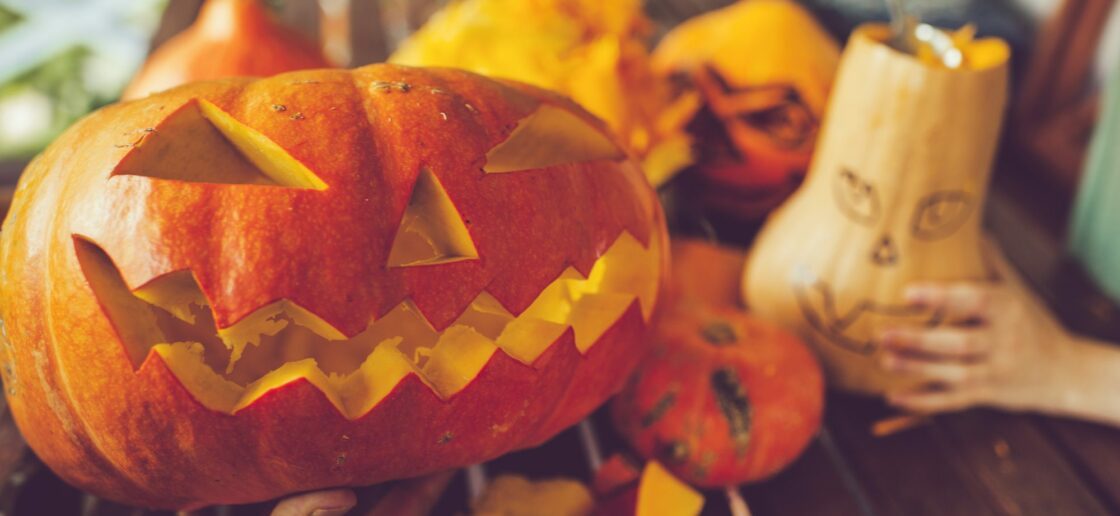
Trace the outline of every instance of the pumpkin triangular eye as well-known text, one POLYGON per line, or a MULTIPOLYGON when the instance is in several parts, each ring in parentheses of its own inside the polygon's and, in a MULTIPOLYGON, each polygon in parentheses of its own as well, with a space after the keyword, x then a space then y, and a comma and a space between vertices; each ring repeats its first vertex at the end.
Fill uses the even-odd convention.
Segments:
POLYGON ((327 184, 273 141, 258 131, 238 121, 215 105, 203 99, 192 99, 172 113, 155 127, 148 130, 116 167, 112 175, 132 175, 197 183, 240 184, 266 185, 305 189, 324 190, 327 184))
POLYGON ((388 258, 388 267, 402 267, 437 264, 478 258, 478 254, 466 226, 442 185, 430 170, 425 168, 420 171, 388 258))
POLYGON ((569 111, 552 105, 543 105, 532 114, 522 119, 506 140, 494 147, 487 153, 484 171, 488 173, 501 173, 544 168, 563 164, 607 159, 614 160, 625 158, 625 153, 603 131, 569 111))

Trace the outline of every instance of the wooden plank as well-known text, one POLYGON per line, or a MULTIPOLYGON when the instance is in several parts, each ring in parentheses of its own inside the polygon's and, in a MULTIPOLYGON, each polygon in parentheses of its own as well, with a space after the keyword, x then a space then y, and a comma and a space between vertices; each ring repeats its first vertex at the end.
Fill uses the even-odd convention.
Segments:
POLYGON ((884 514, 978 514, 1041 515, 1054 514, 1087 515, 1110 514, 1109 502, 1101 500, 1066 456, 1065 450, 1051 442, 1049 435, 1041 430, 1030 417, 987 411, 974 411, 937 417, 928 425, 883 438, 872 438, 867 427, 892 412, 879 401, 835 394, 830 401, 829 425, 870 495, 876 510, 884 514))
POLYGON ((1001 513, 993 503, 969 465, 934 423, 881 438, 872 437, 870 428, 877 421, 894 414, 879 401, 842 394, 833 394, 829 397, 827 424, 844 456, 851 464, 868 495, 875 511, 880 514, 909 516, 957 514, 980 515, 1001 513))
MULTIPOLYGON (((753 514, 757 516, 795 514, 827 514, 833 516, 868 515, 871 509, 862 503, 863 493, 852 493, 857 486, 849 486, 840 470, 847 465, 835 463, 822 441, 818 439, 806 450, 805 454, 784 471, 767 481, 744 488, 743 493, 753 514)), ((726 501, 719 506, 726 507, 726 501)), ((714 500, 709 505, 716 506, 714 500)))
POLYGON ((1039 417, 1040 423, 1049 433, 1058 446, 1062 448, 1089 487, 1093 489, 1113 513, 1120 514, 1120 464, 1120 432, 1117 428, 1081 421, 1067 419, 1039 417))
POLYGON ((1102 515, 1111 513, 1066 458, 1062 450, 1053 444, 1049 436, 1036 425, 1034 419, 1027 416, 989 411, 972 411, 938 418, 937 426, 949 436, 951 444, 978 479, 982 486, 1003 514, 1024 515, 1102 515))
POLYGON ((569 428, 541 446, 508 454, 486 464, 487 472, 491 479, 501 474, 518 474, 533 479, 541 479, 565 477, 587 481, 591 480, 590 470, 576 428, 569 428))

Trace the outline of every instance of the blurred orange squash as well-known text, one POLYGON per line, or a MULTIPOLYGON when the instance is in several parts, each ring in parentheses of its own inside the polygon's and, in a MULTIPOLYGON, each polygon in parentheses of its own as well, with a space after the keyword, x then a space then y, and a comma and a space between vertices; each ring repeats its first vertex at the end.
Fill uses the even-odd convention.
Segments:
POLYGON ((208 0, 202 7, 194 24, 168 41, 154 52, 123 93, 122 99, 133 99, 189 82, 237 76, 265 77, 288 71, 332 66, 313 43, 298 33, 277 23, 268 12, 260 0, 208 0))
POLYGON ((693 137, 700 198, 715 209, 743 219, 759 219, 787 198, 802 181, 813 151, 818 127, 839 59, 839 46, 808 12, 792 0, 744 0, 725 8, 701 15, 678 26, 665 37, 652 56, 654 69, 663 76, 678 76, 703 99, 687 128, 693 137))

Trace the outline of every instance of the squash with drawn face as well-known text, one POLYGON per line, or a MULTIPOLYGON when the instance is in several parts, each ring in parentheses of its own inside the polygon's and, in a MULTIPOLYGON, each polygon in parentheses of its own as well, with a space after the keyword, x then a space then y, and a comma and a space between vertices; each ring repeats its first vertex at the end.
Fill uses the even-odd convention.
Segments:
POLYGON ((743 219, 760 219, 784 200, 800 185, 812 156, 819 125, 839 57, 839 47, 805 8, 790 0, 742 0, 733 5, 693 18, 671 31, 658 46, 652 60, 658 73, 681 78, 689 91, 696 91, 701 101, 686 128, 693 138, 697 189, 700 200, 720 212, 743 219))
POLYGON ((888 326, 935 326, 944 322, 940 314, 905 305, 902 292, 910 282, 984 280, 990 275, 981 255, 981 220, 990 167, 996 147, 1006 98, 1008 47, 999 40, 979 40, 965 47, 966 68, 951 70, 924 63, 882 44, 889 32, 884 26, 868 26, 856 31, 844 56, 814 163, 805 185, 767 222, 749 257, 743 282, 745 300, 754 312, 801 331, 816 345, 836 386, 877 394, 913 383, 885 373, 877 366, 878 348, 874 335, 888 326))
POLYGON ((30 446, 63 478, 101 496, 146 507, 185 508, 255 501, 323 487, 363 485, 471 464, 541 442, 582 418, 618 389, 646 347, 642 338, 658 297, 666 235, 657 201, 637 166, 626 159, 600 122, 565 99, 525 85, 494 81, 465 72, 376 65, 359 69, 296 72, 267 79, 198 83, 101 110, 78 123, 33 162, 23 176, 0 240, 0 310, 6 323, 0 363, 10 407, 30 446))

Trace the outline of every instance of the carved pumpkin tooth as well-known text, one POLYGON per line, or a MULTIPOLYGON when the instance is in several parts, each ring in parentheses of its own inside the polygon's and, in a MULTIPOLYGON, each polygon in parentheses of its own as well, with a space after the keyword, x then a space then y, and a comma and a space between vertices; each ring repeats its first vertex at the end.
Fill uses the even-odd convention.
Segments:
POLYGON ((433 384, 444 399, 449 398, 467 386, 477 375, 498 349, 494 342, 470 327, 457 325, 444 331, 421 372, 427 380, 433 384))

